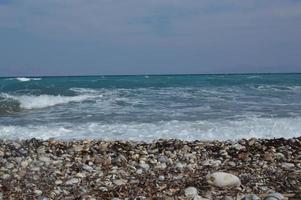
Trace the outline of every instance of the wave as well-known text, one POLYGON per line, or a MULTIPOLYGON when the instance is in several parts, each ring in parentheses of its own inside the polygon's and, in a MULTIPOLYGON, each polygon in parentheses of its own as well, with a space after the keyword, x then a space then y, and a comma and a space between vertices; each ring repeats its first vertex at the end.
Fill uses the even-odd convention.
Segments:
POLYGON ((249 79, 254 79, 261 78, 261 76, 255 75, 251 76, 246 77, 249 79))
POLYGON ((15 78, 15 79, 21 82, 27 82, 32 80, 37 81, 42 79, 40 78, 32 78, 22 77, 19 77, 15 78))
POLYGON ((2 93, 1 92, 0 97, 2 100, 0 103, 5 110, 6 107, 8 111, 9 109, 13 108, 6 103, 9 102, 14 102, 16 103, 12 105, 15 107, 18 106, 22 109, 36 109, 49 107, 62 104, 66 104, 72 102, 82 102, 92 97, 88 95, 70 96, 66 96, 56 95, 58 96, 50 95, 41 95, 37 96, 31 95, 11 95, 6 93, 2 93))
POLYGON ((287 91, 300 92, 301 90, 301 86, 297 85, 293 86, 285 85, 257 85, 259 86, 250 87, 253 89, 260 90, 264 91, 262 90, 270 91, 283 92, 287 91))
POLYGON ((92 139, 119 140, 152 141, 158 139, 169 139, 196 140, 234 140, 244 138, 248 139, 253 137, 260 138, 275 138, 284 137, 288 138, 300 136, 301 124, 301 117, 297 118, 280 118, 276 119, 262 118, 249 118, 242 120, 228 121, 230 120, 216 121, 179 121, 175 120, 171 121, 162 121, 151 123, 141 123, 137 122, 121 123, 106 123, 98 122, 76 123, 54 123, 42 125, 14 126, 6 126, 0 125, 1 138, 18 139, 26 139, 34 137, 42 139, 46 139, 53 138, 66 140, 73 139, 81 139, 88 138, 92 139))

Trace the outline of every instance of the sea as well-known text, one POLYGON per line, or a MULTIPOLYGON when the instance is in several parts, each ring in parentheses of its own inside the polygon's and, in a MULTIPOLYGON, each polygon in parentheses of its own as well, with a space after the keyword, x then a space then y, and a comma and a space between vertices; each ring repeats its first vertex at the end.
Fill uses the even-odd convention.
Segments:
POLYGON ((301 74, 221 74, 217 75, 146 75, 124 76, 93 76, 71 77, 18 77, 0 78, 0 139, 27 139, 31 138, 67 140, 87 139, 149 141, 160 139, 203 140, 235 140, 243 138, 288 138, 301 136, 301 74))

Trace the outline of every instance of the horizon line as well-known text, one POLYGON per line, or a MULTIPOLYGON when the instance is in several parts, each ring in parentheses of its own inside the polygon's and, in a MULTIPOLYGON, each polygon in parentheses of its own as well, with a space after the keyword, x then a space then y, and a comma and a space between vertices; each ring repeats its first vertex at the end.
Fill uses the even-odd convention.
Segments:
POLYGON ((155 74, 157 73, 151 74, 105 74, 107 75, 101 74, 93 75, 89 74, 85 75, 40 75, 29 75, 9 76, 0 76, 0 78, 19 78, 23 77, 30 78, 42 78, 61 77, 89 77, 108 76, 112 77, 117 76, 190 76, 209 75, 254 75, 259 74, 264 75, 283 74, 301 74, 301 72, 253 72, 243 73, 237 72, 239 73, 231 72, 229 73, 178 73, 170 74, 166 73, 162 74, 155 74))

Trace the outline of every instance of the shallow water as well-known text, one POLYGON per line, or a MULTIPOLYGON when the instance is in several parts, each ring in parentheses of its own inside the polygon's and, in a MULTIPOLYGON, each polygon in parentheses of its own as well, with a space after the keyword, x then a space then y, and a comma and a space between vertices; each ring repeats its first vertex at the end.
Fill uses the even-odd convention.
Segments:
POLYGON ((247 74, 245 75, 193 75, 139 76, 102 76, 80 77, 40 77, 30 78, 24 77, 0 79, 0 137, 13 139, 17 138, 21 139, 35 137, 45 139, 49 138, 66 139, 80 139, 85 138, 135 140, 146 141, 161 138, 175 138, 189 140, 199 139, 204 140, 218 139, 220 140, 259 137, 264 138, 301 136, 301 74, 247 74))

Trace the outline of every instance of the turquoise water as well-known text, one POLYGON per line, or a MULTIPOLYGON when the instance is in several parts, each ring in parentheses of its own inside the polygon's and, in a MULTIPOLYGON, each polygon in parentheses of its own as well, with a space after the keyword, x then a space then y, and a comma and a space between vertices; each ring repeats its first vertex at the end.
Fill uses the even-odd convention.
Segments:
POLYGON ((290 137, 301 136, 301 74, 247 74, 245 75, 175 75, 153 76, 106 76, 70 77, 0 78, 0 137, 12 139, 38 137, 36 138, 80 139, 85 138, 135 140, 149 141, 160 138, 176 138, 188 140, 201 139, 201 140, 214 139, 222 140, 255 137, 271 138, 276 137, 290 137))

